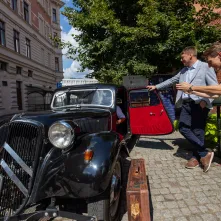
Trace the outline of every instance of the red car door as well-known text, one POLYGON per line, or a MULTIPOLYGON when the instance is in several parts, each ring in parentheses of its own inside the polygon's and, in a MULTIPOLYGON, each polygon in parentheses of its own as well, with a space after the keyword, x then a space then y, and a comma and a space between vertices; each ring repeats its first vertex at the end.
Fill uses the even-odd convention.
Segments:
POLYGON ((149 91, 146 89, 133 89, 128 92, 129 104, 129 113, 131 133, 133 134, 146 135, 160 135, 172 133, 174 129, 173 124, 170 119, 160 98, 156 91, 149 91))

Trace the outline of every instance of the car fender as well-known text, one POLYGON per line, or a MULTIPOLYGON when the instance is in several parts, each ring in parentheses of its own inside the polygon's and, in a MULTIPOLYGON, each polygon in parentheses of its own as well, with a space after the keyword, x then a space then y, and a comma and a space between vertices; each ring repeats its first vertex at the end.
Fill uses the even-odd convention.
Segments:
POLYGON ((67 151, 62 151, 57 148, 53 148, 47 155, 39 167, 37 175, 38 179, 34 186, 33 193, 29 202, 31 203, 36 202, 42 199, 54 196, 73 198, 88 198, 96 196, 105 191, 109 185, 115 163, 119 155, 123 145, 120 145, 120 139, 119 134, 112 132, 100 132, 102 133, 87 134, 77 139, 73 147, 67 151), (89 162, 85 162, 84 157, 84 151, 90 148, 94 154, 92 160, 89 162))

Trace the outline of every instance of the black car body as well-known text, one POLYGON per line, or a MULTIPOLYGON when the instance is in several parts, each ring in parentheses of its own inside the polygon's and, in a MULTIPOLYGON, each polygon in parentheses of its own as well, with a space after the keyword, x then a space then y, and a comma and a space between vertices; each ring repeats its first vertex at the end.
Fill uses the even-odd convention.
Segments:
MULTIPOLYGON (((129 102, 132 91, 128 91, 123 87, 118 87, 114 85, 98 84, 66 87, 56 90, 51 103, 51 110, 43 113, 25 113, 15 115, 10 121, 3 124, 0 128, 0 154, 1 160, 0 165, 0 220, 38 220, 42 217, 52 217, 61 216, 78 220, 103 220, 108 221, 117 220, 119 216, 118 210, 120 198, 122 178, 122 154, 129 154, 126 141, 131 137, 132 122, 137 122, 127 114, 133 112, 135 107, 140 111, 147 106, 129 102), (119 132, 116 125, 117 116, 116 111, 117 100, 128 120, 121 131, 119 132), (86 206, 88 215, 83 215, 74 208, 78 202, 83 202, 86 206), (28 208, 36 205, 36 211, 27 215, 23 212, 28 208)), ((168 130, 163 130, 163 133, 171 133, 174 128, 170 125, 168 130)), ((144 129, 135 127, 135 134, 144 129)), ((145 89, 134 91, 143 94, 145 89)), ((158 121, 154 120, 155 129, 158 121)), ((151 112, 150 117, 156 116, 151 112)), ((160 103, 160 109, 164 106, 160 103)), ((158 114, 164 114, 162 110, 158 114)))

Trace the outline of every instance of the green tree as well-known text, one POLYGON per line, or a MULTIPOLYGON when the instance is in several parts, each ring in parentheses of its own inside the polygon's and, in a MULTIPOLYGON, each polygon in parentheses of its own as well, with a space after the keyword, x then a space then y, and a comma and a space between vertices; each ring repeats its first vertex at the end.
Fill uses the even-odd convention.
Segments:
POLYGON ((88 68, 94 71, 90 76, 95 78, 102 82, 106 82, 121 83, 123 75, 142 75, 149 77, 154 74, 170 72, 174 68, 180 68, 182 65, 179 59, 180 53, 184 47, 189 46, 196 45, 200 53, 211 43, 220 39, 219 28, 215 25, 211 25, 211 21, 218 18, 218 14, 213 13, 213 9, 221 7, 220 0, 199 0, 198 2, 193 0, 90 0, 73 0, 74 8, 66 7, 63 12, 72 26, 81 32, 81 35, 73 36, 80 46, 76 48, 69 44, 61 44, 69 48, 69 57, 77 58, 82 64, 82 69, 88 68), (201 3, 201 10, 197 12, 193 3, 201 3))

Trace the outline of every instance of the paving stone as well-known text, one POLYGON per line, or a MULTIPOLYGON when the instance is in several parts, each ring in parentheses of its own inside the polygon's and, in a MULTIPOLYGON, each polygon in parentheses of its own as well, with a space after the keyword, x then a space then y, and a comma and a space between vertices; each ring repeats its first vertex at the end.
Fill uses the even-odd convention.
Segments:
POLYGON ((201 216, 204 221, 216 221, 217 219, 215 215, 211 214, 202 214, 201 216))
POLYGON ((201 218, 198 214, 198 216, 190 216, 188 220, 191 221, 203 221, 202 216, 201 218))
POLYGON ((155 198, 157 202, 161 202, 165 200, 164 197, 165 196, 159 195, 157 196, 155 196, 155 198))
POLYGON ((161 192, 159 193, 164 194, 169 194, 170 192, 168 188, 163 188, 158 190, 161 192))
POLYGON ((216 216, 218 220, 221 220, 221 211, 214 214, 216 215, 216 216))
POLYGON ((219 212, 221 209, 221 205, 219 204, 220 205, 214 204, 208 204, 205 206, 207 206, 210 212, 219 212))
POLYGON ((185 202, 183 201, 177 201, 177 203, 180 209, 181 208, 186 208, 187 206, 185 202))
POLYGON ((165 207, 169 209, 178 208, 178 204, 174 201, 169 202, 169 201, 165 202, 164 203, 165 207))
POLYGON ((168 194, 164 195, 164 200, 167 201, 174 201, 175 199, 175 197, 171 194, 168 194))
POLYGON ((176 200, 180 200, 184 198, 182 194, 174 194, 174 196, 176 200))
POLYGON ((182 208, 180 209, 182 213, 184 216, 188 216, 191 215, 191 212, 189 208, 182 208))
POLYGON ((202 213, 200 209, 196 206, 189 206, 189 208, 192 214, 201 214, 202 213))
POLYGON ((173 220, 177 221, 188 221, 188 219, 186 217, 182 216, 183 217, 178 217, 173 220))
POLYGON ((194 199, 184 199, 185 202, 189 207, 198 205, 198 202, 194 199))
POLYGON ((181 193, 182 192, 181 188, 170 188, 170 192, 176 194, 181 193))
POLYGON ((180 214, 182 214, 180 209, 176 208, 170 210, 173 216, 174 217, 178 217, 182 215, 180 214))
POLYGON ((163 217, 166 218, 172 218, 173 216, 172 212, 169 210, 164 210, 163 213, 163 217))
POLYGON ((200 209, 202 213, 207 213, 209 209, 207 209, 209 208, 203 205, 197 207, 200 209))

